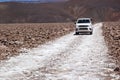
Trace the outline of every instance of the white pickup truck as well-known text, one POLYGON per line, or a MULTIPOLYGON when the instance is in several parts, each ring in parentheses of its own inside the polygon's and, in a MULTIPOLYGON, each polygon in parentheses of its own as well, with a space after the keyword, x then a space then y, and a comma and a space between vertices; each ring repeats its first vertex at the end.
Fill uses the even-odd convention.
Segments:
POLYGON ((93 32, 92 21, 90 18, 80 18, 76 20, 78 21, 75 22, 76 26, 75 34, 76 33, 77 34, 82 33, 86 32, 84 33, 89 33, 91 36, 93 32))

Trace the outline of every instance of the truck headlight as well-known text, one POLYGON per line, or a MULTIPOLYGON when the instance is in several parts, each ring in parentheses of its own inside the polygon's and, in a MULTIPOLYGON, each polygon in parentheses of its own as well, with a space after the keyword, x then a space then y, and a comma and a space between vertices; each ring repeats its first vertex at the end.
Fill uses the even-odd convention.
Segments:
POLYGON ((78 31, 78 28, 76 28, 76 31, 78 31))
POLYGON ((92 30, 92 28, 89 28, 89 30, 92 30))

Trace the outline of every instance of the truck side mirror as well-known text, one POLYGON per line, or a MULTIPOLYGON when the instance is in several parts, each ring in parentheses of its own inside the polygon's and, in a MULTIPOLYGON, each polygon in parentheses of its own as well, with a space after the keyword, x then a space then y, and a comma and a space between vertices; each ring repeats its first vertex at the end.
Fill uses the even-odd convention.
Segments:
POLYGON ((73 23, 76 24, 76 21, 73 23))
POLYGON ((93 19, 90 20, 93 21, 93 19))

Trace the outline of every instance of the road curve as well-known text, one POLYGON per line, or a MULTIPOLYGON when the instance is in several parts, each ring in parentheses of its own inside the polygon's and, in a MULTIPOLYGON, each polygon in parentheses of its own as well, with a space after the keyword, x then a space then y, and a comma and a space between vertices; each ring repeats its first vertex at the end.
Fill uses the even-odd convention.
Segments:
POLYGON ((0 80, 119 80, 120 78, 120 76, 116 75, 113 71, 113 69, 115 66, 114 62, 113 62, 108 54, 107 55, 108 49, 104 41, 104 36, 102 36, 102 31, 101 26, 102 28, 102 23, 98 23, 94 25, 94 31, 93 35, 73 35, 73 32, 60 38, 53 41, 51 41, 45 44, 29 50, 22 49, 22 51, 21 55, 14 57, 10 58, 9 60, 3 61, 0 64, 0 80))

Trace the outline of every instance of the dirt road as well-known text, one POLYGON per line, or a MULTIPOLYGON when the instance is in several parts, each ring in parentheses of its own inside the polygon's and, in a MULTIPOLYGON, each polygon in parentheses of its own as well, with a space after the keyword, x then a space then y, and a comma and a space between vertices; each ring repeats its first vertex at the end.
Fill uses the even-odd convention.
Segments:
POLYGON ((101 26, 102 28, 102 23, 99 23, 94 25, 94 31, 93 35, 73 35, 73 32, 60 38, 53 41, 47 43, 41 46, 38 46, 38 47, 31 50, 26 50, 24 49, 22 50, 24 53, 16 57, 13 57, 6 61, 2 61, 0 64, 0 80, 119 80, 120 78, 120 76, 116 75, 113 71, 113 70, 115 66, 114 62, 112 61, 110 56, 107 54, 108 50, 106 45, 104 41, 104 37, 102 35, 102 31, 101 26))

